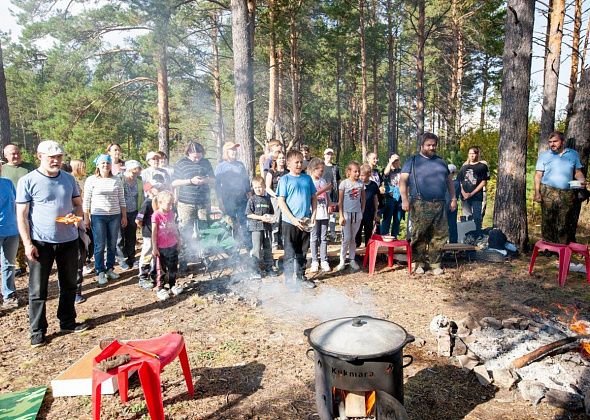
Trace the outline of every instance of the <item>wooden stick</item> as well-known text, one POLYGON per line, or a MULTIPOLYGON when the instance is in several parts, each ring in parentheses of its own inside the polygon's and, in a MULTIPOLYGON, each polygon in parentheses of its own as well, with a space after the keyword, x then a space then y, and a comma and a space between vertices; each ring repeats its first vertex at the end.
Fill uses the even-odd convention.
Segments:
POLYGON ((574 342, 582 339, 586 339, 590 338, 590 335, 576 335, 578 336, 567 337, 548 344, 541 347, 512 361, 511 367, 517 369, 521 368, 545 356, 555 350, 561 347, 574 342))

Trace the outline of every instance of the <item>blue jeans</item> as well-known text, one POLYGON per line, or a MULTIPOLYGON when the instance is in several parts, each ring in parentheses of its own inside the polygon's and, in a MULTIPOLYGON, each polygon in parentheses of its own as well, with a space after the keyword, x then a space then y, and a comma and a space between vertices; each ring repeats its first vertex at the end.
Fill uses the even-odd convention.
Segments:
POLYGON ((94 239, 94 249, 95 269, 97 274, 113 268, 115 264, 116 250, 118 235, 120 230, 121 214, 114 215, 91 215, 91 223, 94 239), (106 267, 105 268, 104 255, 105 246, 107 251, 106 267))
POLYGON ((446 208, 447 218, 449 234, 449 243, 458 243, 457 217, 457 210, 451 211, 449 206, 447 203, 446 208))
POLYGON ((245 247, 249 250, 253 249, 252 248, 252 241, 250 233, 247 228, 247 218, 245 213, 247 201, 233 203, 230 205, 225 205, 225 214, 231 218, 234 228, 234 239, 240 240, 245 247), (236 229, 236 225, 238 225, 238 229, 236 229))
POLYGON ((380 232, 383 235, 388 235, 390 234, 395 237, 399 237, 400 229, 400 224, 405 212, 402 210, 402 206, 401 199, 397 200, 390 196, 386 196, 383 211, 383 217, 381 225, 380 232))
POLYGON ((469 199, 462 202, 462 212, 463 216, 467 217, 472 216, 476 226, 476 230, 479 232, 482 228, 483 215, 482 212, 482 206, 483 202, 480 200, 473 200, 469 199))
POLYGON ((0 236, 0 249, 2 272, 2 293, 4 300, 15 296, 16 291, 15 280, 15 262, 19 241, 19 236, 17 235, 5 237, 0 236))

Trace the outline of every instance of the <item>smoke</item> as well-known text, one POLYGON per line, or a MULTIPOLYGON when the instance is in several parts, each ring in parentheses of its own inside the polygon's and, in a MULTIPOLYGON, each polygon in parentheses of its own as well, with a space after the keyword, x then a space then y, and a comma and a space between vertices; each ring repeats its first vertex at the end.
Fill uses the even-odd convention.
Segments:
POLYGON ((304 319, 311 319, 322 321, 338 318, 362 315, 379 316, 375 307, 375 301, 370 290, 366 288, 359 289, 353 297, 334 287, 320 284, 315 290, 292 290, 285 285, 282 276, 275 279, 272 283, 258 282, 246 280, 231 285, 232 290, 245 298, 255 300, 262 310, 277 317, 286 322, 291 323, 301 324, 304 319))

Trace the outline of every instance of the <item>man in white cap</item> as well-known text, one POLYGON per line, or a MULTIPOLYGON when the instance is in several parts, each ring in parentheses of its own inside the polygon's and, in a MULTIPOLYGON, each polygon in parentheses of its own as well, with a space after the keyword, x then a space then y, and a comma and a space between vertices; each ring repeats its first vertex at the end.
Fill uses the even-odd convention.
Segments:
POLYGON ((18 228, 25 247, 25 254, 29 261, 29 316, 31 340, 31 347, 38 347, 45 344, 48 325, 46 318, 46 305, 49 278, 54 261, 57 265, 59 288, 59 300, 57 313, 61 332, 82 332, 88 328, 86 324, 76 323, 75 300, 77 285, 78 243, 77 223, 57 222, 58 218, 66 217, 66 221, 73 216, 82 216, 82 202, 76 181, 73 176, 64 171, 60 170, 64 152, 61 146, 55 141, 47 140, 40 143, 37 149, 37 156, 40 162, 39 168, 22 177, 18 183, 16 199, 18 228))

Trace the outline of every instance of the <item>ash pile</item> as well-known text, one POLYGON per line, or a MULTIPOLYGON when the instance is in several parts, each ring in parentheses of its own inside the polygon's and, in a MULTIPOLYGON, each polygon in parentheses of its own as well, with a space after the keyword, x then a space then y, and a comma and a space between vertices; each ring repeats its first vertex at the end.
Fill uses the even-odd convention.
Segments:
POLYGON ((543 402, 573 412, 585 411, 590 417, 590 322, 576 319, 577 312, 570 323, 565 323, 544 317, 529 310, 521 311, 531 315, 501 319, 485 317, 478 320, 470 315, 458 321, 454 321, 443 315, 434 316, 430 324, 430 331, 437 340, 438 354, 452 359, 453 363, 467 371, 472 371, 483 386, 494 386, 515 396, 519 395, 525 400, 535 405, 543 402))

